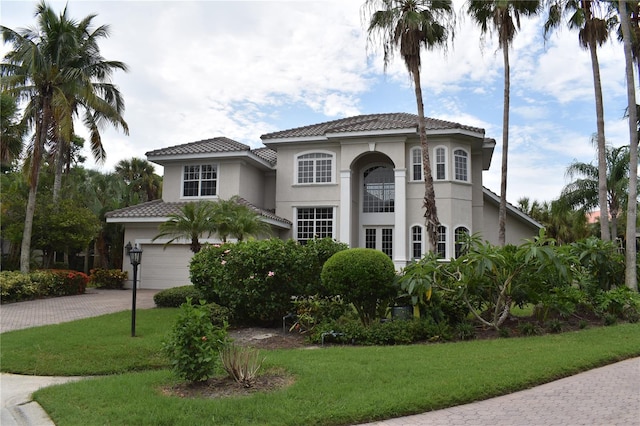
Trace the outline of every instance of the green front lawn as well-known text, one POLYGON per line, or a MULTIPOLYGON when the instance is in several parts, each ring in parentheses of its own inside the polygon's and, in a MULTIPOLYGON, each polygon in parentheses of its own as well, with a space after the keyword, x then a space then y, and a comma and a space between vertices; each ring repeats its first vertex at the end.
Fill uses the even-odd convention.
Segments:
POLYGON ((139 310, 138 317, 139 337, 130 338, 128 328, 130 317, 126 312, 64 324, 2 334, 2 371, 36 374, 119 374, 43 389, 34 396, 59 426, 105 424, 149 425, 274 424, 280 425, 323 424, 331 425, 350 424, 417 413, 487 398, 525 388, 619 360, 640 355, 640 324, 627 324, 545 336, 452 343, 386 347, 343 347, 266 351, 265 369, 285 370, 296 379, 290 387, 271 392, 239 397, 211 399, 188 399, 163 395, 161 387, 177 383, 175 377, 165 369, 156 370, 168 365, 159 352, 160 342, 171 326, 177 310, 168 309, 139 310))

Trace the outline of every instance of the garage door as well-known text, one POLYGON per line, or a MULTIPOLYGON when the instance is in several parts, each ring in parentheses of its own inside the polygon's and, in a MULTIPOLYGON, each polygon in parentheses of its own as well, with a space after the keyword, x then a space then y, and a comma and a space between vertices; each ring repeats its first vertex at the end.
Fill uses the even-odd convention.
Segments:
POLYGON ((150 289, 163 289, 186 285, 190 284, 189 273, 189 264, 192 254, 187 245, 169 245, 165 249, 163 245, 143 244, 142 247, 143 250, 142 261, 139 268, 139 288, 150 289))

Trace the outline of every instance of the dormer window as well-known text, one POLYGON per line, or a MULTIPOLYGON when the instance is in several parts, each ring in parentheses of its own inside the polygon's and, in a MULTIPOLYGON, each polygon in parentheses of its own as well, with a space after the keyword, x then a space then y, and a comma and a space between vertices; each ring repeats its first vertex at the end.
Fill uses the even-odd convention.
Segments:
POLYGON ((297 158, 297 184, 324 184, 333 182, 333 164, 334 155, 330 153, 320 152, 313 152, 300 155, 297 158))
POLYGON ((459 181, 468 182, 468 153, 461 149, 456 149, 454 152, 454 161, 455 179, 459 181))
POLYGON ((217 196, 217 166, 213 164, 203 164, 201 165, 185 165, 183 169, 183 186, 182 197, 200 197, 217 196))

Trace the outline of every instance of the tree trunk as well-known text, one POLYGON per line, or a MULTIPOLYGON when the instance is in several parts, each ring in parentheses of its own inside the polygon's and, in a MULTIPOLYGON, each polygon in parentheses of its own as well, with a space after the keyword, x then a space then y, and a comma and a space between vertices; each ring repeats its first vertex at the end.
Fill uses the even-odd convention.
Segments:
POLYGON ((509 47, 507 43, 506 45, 502 46, 504 63, 504 92, 503 115, 503 126, 502 137, 503 141, 501 171, 501 179, 500 200, 498 220, 499 222, 499 233, 498 238, 500 246, 504 246, 506 241, 506 216, 507 178, 508 156, 509 120, 510 96, 510 75, 509 52, 509 47))
POLYGON ((598 160, 598 194, 600 213, 600 223, 601 239, 605 241, 611 241, 611 237, 609 227, 609 223, 607 199, 607 174, 606 153, 603 100, 601 82, 596 42, 591 39, 589 46, 591 57, 594 85, 597 122, 597 138, 598 160))
POLYGON ((35 212, 37 191, 41 165, 49 125, 50 109, 50 101, 47 96, 43 101, 43 107, 39 123, 36 124, 36 136, 32 156, 29 179, 29 194, 26 209, 20 260, 20 271, 25 274, 30 272, 31 242, 33 227, 33 220, 35 212))
POLYGON ((58 140, 57 149, 55 156, 55 170, 53 188, 53 200, 54 206, 58 204, 62 182, 62 178, 64 162, 64 151, 61 140, 58 140))
POLYGON ((430 160, 429 149, 426 132, 426 124, 420 78, 420 72, 418 67, 410 71, 414 79, 414 83, 418 113, 418 126, 422 155, 423 171, 425 186, 425 192, 423 206, 425 210, 424 216, 430 251, 435 252, 437 243, 437 229, 440 223, 438 218, 433 180, 430 160))
POLYGON ((619 5, 623 36, 623 43, 625 55, 628 107, 628 117, 630 145, 629 184, 628 191, 626 235, 626 252, 625 283, 628 288, 638 291, 637 276, 637 249, 636 245, 637 193, 638 144, 637 125, 638 121, 636 104, 635 89, 635 83, 633 69, 633 61, 631 43, 632 38, 628 14, 626 8, 626 0, 619 0, 619 5))

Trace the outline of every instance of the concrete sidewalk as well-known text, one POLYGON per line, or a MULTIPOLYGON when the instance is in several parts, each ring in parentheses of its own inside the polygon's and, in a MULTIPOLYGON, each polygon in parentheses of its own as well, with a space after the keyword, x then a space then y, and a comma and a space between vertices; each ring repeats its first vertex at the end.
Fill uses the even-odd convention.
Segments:
MULTIPOLYGON (((634 358, 556 381, 523 391, 487 400, 441 410, 366 424, 370 426, 432 425, 437 426, 457 425, 468 426, 543 426, 551 425, 574 426, 581 425, 596 426, 640 426, 640 358, 634 358)), ((0 306, 0 330, 4 332, 42 325, 58 323, 131 309, 132 290, 101 290, 89 289, 85 295, 32 301, 0 306)), ((23 425, 48 426, 54 424, 41 407, 31 400, 31 395, 39 388, 81 379, 77 377, 43 377, 0 374, 0 425, 5 426, 23 425)), ((154 307, 153 296, 157 290, 138 290, 136 307, 142 309, 154 307)))

